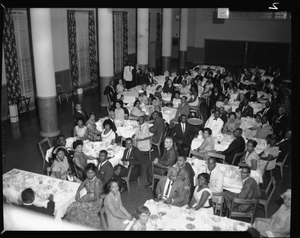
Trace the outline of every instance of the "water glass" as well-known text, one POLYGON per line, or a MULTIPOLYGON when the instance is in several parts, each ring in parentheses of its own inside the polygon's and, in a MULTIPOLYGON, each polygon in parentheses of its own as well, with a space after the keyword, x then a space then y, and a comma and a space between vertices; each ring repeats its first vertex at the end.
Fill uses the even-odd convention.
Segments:
POLYGON ((195 216, 195 212, 196 212, 195 208, 191 208, 188 210, 190 210, 189 212, 190 216, 193 216, 191 217, 195 216))
POLYGON ((39 184, 42 184, 43 182, 43 178, 42 177, 38 177, 39 184))

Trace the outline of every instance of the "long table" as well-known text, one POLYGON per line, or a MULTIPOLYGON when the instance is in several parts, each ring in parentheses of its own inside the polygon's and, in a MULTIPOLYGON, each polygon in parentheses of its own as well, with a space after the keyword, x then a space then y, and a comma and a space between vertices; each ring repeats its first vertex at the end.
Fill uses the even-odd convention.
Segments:
MULTIPOLYGON (((28 188, 32 188, 35 192, 35 199, 33 203, 35 206, 42 207, 47 207, 48 199, 49 195, 53 194, 55 204, 54 215, 56 221, 61 221, 61 219, 65 214, 69 205, 75 201, 75 195, 80 183, 66 181, 43 175, 22 170, 18 169, 13 169, 3 175, 3 193, 8 203, 16 204, 17 205, 21 204, 21 194, 24 189, 28 188)), ((82 197, 85 193, 86 195, 86 190, 84 188, 80 193, 82 197)))

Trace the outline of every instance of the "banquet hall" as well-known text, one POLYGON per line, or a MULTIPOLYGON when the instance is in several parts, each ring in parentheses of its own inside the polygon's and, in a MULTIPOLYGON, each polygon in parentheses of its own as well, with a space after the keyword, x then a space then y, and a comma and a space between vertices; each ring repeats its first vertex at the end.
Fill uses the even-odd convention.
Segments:
MULTIPOLYGON (((118 195, 122 205, 131 218, 124 221, 124 230, 132 230, 142 224, 142 218, 147 212, 149 221, 142 225, 144 230, 245 231, 262 233, 254 224, 256 218, 271 218, 285 202, 287 192, 291 187, 292 80, 291 75, 291 12, 233 11, 228 8, 4 8, 1 109, 2 145, 3 205, 8 212, 3 215, 8 218, 4 226, 8 230, 96 229, 83 221, 85 212, 91 211, 88 220, 98 223, 97 230, 112 230, 111 216, 116 219, 106 198, 113 195, 113 182, 119 187, 118 195), (200 212, 206 208, 195 209, 187 203, 183 206, 168 201, 169 187, 163 200, 157 191, 163 180, 170 181, 175 172, 179 157, 183 157, 193 172, 193 184, 190 188, 189 197, 208 171, 208 157, 217 157, 217 166, 224 175, 223 191, 238 194, 244 189, 242 175, 244 167, 251 168, 250 176, 264 195, 260 197, 251 198, 256 204, 250 216, 234 217, 233 205, 226 208, 225 194, 212 195, 213 216, 200 212), (23 210, 17 205, 25 204, 23 193, 26 188, 33 188, 35 199, 30 204, 47 209, 50 199, 55 205, 48 223, 20 223, 16 213, 31 215, 28 209, 23 210), (79 199, 87 199, 91 188, 86 188, 87 196, 76 190, 94 180, 102 185, 95 206, 90 209, 90 203, 79 199), (234 141, 236 128, 241 128, 245 146, 229 160, 225 153, 234 141), (156 174, 154 167, 160 164, 168 150, 168 139, 176 153, 175 162, 164 166, 161 174, 156 174), (58 178, 53 164, 62 162, 59 158, 59 146, 64 147, 69 168, 64 177, 60 170, 58 178), (99 174, 104 162, 99 159, 106 150, 107 163, 111 163, 111 181, 104 180, 99 174), (254 140, 257 144, 253 150, 259 158, 257 163, 247 162, 247 155, 252 153, 247 145, 254 140), (268 110, 273 110, 273 115, 268 123, 270 132, 265 132, 262 121, 268 110), (83 169, 72 159, 81 153, 88 157, 83 169), (215 148, 207 152, 201 147, 210 136, 215 148), (275 156, 269 157, 267 152, 272 146, 280 149, 275 156), (189 105, 187 115, 180 113, 181 104, 189 105), (163 124, 163 130, 154 131, 160 120, 163 124), (137 151, 132 165, 131 146, 137 151), (217 132, 214 120, 219 120, 221 125, 217 132), (158 132, 159 142, 151 141, 158 132), (106 133, 113 133, 113 137, 106 140, 106 133), (92 179, 88 178, 92 171, 97 175, 92 179), (71 219, 76 212, 83 216, 71 219), (149 181, 148 172, 156 178, 149 181), (266 102, 270 102, 271 108, 266 110, 266 102), (61 134, 66 144, 60 144, 61 134), (214 88, 218 88, 218 95, 214 95, 214 88), (137 177, 132 178, 138 166, 137 177), (185 136, 186 127, 191 133, 185 136), (261 162, 267 157, 267 165, 261 162), (79 169, 83 176, 80 182, 79 169), (257 167, 263 164, 262 171, 257 167), (213 196, 221 198, 215 201, 213 196)), ((286 237, 292 236, 297 225, 291 220, 286 237)), ((279 237, 275 231, 268 230, 263 237, 279 237)), ((32 219, 39 219, 38 214, 32 214, 32 219)))

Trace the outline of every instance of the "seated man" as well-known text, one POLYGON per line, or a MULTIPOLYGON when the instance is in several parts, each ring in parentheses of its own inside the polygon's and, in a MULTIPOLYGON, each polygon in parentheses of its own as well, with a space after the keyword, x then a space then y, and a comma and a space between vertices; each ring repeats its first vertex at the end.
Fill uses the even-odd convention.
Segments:
MULTIPOLYGON (((217 152, 225 155, 225 161, 226 163, 231 164, 234 156, 237 152, 238 153, 245 151, 245 141, 242 135, 243 132, 241 128, 236 128, 238 129, 234 130, 233 135, 235 138, 231 143, 227 149, 223 151, 217 152)), ((238 162, 237 160, 236 162, 238 162)))
POLYGON ((74 118, 75 122, 80 118, 83 119, 83 123, 85 126, 85 124, 89 117, 86 111, 83 109, 82 108, 80 103, 76 103, 75 108, 74 114, 74 118))
POLYGON ((153 132, 152 138, 152 142, 154 143, 158 143, 161 135, 163 132, 165 128, 165 125, 163 120, 158 111, 154 111, 152 114, 152 116, 154 120, 154 124, 151 128, 150 126, 149 130, 152 134, 153 132))
POLYGON ((206 171, 209 175, 210 173, 210 180, 209 185, 208 185, 211 190, 213 195, 220 195, 221 192, 223 192, 223 183, 224 175, 222 171, 216 166, 216 159, 211 157, 207 161, 207 169, 206 171))
POLYGON ((249 117, 247 116, 252 117, 253 115, 253 109, 249 104, 249 100, 246 98, 245 97, 243 104, 243 108, 241 110, 242 117, 249 117))
POLYGON ((264 108, 260 111, 257 113, 260 114, 262 116, 266 115, 267 117, 267 119, 270 125, 271 125, 274 114, 275 114, 272 108, 271 109, 271 104, 268 100, 265 105, 265 108, 264 108))
POLYGON ((35 195, 34 191, 30 188, 27 188, 21 193, 22 203, 20 206, 34 211, 39 212, 53 216, 55 205, 55 204, 53 201, 53 195, 51 194, 48 198, 49 202, 47 204, 47 208, 34 206, 33 203, 35 199, 35 195))
POLYGON ((188 103, 187 102, 187 98, 186 96, 182 96, 181 101, 181 103, 179 105, 174 118, 170 121, 170 126, 173 127, 173 124, 178 122, 179 117, 184 114, 184 115, 188 116, 190 113, 190 107, 188 103))
POLYGON ((220 113, 219 111, 215 111, 214 114, 214 116, 211 116, 206 122, 204 127, 207 127, 211 129, 212 131, 212 136, 216 136, 217 134, 221 133, 221 130, 223 126, 224 122, 220 117, 220 113))
MULTIPOLYGON (((177 159, 177 152, 174 147, 173 144, 173 139, 170 137, 166 137, 164 143, 164 152, 161 158, 155 158, 153 162, 155 164, 161 165, 161 166, 166 168, 161 168, 155 167, 155 169, 154 173, 156 174, 165 175, 166 171, 167 171, 167 167, 171 167, 172 166, 176 163, 177 159)), ((153 176, 152 165, 150 164, 147 170, 147 179, 149 184, 144 187, 151 188, 152 188, 152 180, 153 176)))
POLYGON ((262 139, 266 139, 268 135, 269 135, 273 134, 273 130, 271 126, 269 125, 267 116, 265 114, 263 117, 262 115, 261 121, 262 125, 258 127, 256 134, 254 137, 257 138, 262 139))
POLYGON ((223 106, 220 106, 219 113, 220 111, 220 119, 222 119, 224 123, 225 125, 228 119, 227 116, 227 112, 225 110, 223 106))
POLYGON ((274 119, 273 124, 274 134, 275 134, 280 138, 278 139, 283 139, 285 135, 286 131, 287 130, 289 125, 288 124, 288 118, 285 113, 285 109, 283 107, 279 107, 278 112, 278 116, 274 119))
POLYGON ((290 130, 288 130, 285 135, 285 138, 280 141, 277 145, 278 147, 279 145, 279 150, 280 152, 277 159, 277 162, 282 162, 287 153, 291 150, 292 131, 290 130))
POLYGON ((173 166, 177 168, 179 172, 178 171, 177 179, 183 181, 186 194, 185 197, 185 204, 187 204, 190 200, 193 195, 194 187, 194 178, 195 174, 193 169, 189 163, 186 163, 186 157, 184 156, 178 156, 177 163, 173 166))
POLYGON ((101 150, 99 154, 99 164, 97 169, 97 173, 96 175, 101 181, 103 186, 113 177, 114 171, 112 164, 108 161, 107 157, 108 153, 106 150, 101 150))
POLYGON ((177 168, 171 167, 168 170, 168 174, 160 179, 156 188, 156 194, 158 199, 163 201, 167 204, 171 204, 179 207, 184 205, 187 204, 185 198, 185 194, 184 182, 180 180, 177 178, 178 172, 177 168))
MULTIPOLYGON (((241 171, 241 177, 243 181, 243 186, 241 191, 239 194, 228 191, 223 192, 225 205, 226 205, 228 210, 230 210, 231 206, 231 204, 234 198, 245 199, 256 199, 260 198, 261 194, 261 191, 259 186, 257 183, 250 175, 251 170, 250 167, 243 167, 241 171)), ((246 204, 244 205, 238 205, 232 209, 235 211, 244 212, 248 212, 251 208, 251 206, 246 204)))
POLYGON ((117 97, 117 93, 114 87, 114 80, 111 80, 110 83, 111 84, 107 86, 104 91, 104 95, 107 95, 109 98, 111 102, 112 105, 115 101, 117 97))
POLYGON ((177 147, 179 154, 179 155, 186 156, 186 151, 185 153, 184 148, 190 148, 192 140, 193 140, 194 136, 194 130, 193 128, 187 121, 186 115, 182 114, 180 117, 180 122, 174 126, 171 132, 171 135, 177 147))
POLYGON ((135 179, 142 174, 141 159, 142 158, 141 153, 138 148, 133 146, 133 140, 132 138, 128 138, 125 140, 125 144, 126 148, 124 152, 123 156, 121 160, 123 162, 123 166, 120 164, 115 166, 114 170, 115 170, 114 174, 114 178, 118 181, 119 186, 122 191, 123 184, 121 178, 122 177, 126 177, 128 174, 129 170, 129 166, 133 165, 134 166, 131 171, 131 174, 130 179, 133 180, 135 179))

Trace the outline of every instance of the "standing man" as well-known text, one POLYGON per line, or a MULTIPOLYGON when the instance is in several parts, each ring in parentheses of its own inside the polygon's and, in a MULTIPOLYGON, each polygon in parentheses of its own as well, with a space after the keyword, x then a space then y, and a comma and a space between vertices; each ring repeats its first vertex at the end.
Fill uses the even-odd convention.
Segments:
POLYGON ((132 73, 133 79, 132 78, 133 84, 132 86, 136 86, 139 85, 138 81, 140 72, 139 65, 140 64, 136 64, 136 67, 132 69, 132 73))
POLYGON ((162 118, 161 118, 159 113, 157 112, 159 111, 154 111, 152 115, 152 116, 154 120, 154 124, 151 128, 150 126, 149 130, 152 134, 153 132, 152 141, 154 143, 158 143, 159 139, 165 128, 164 122, 162 118))
POLYGON ((123 79, 124 77, 126 89, 128 89, 132 88, 133 84, 132 86, 133 80, 133 74, 132 69, 133 71, 133 66, 131 66, 131 62, 127 62, 127 64, 124 68, 123 75, 123 79))
POLYGON ((210 173, 210 180, 209 185, 208 185, 211 190, 213 195, 219 195, 222 191, 223 193, 223 183, 224 175, 222 171, 216 166, 216 159, 212 157, 210 157, 207 161, 207 169, 206 171, 209 175, 210 173))
POLYGON ((97 173, 96 175, 101 181, 103 186, 113 177, 114 171, 112 164, 108 161, 107 157, 108 153, 106 150, 101 150, 99 154, 99 164, 97 169, 97 173))

